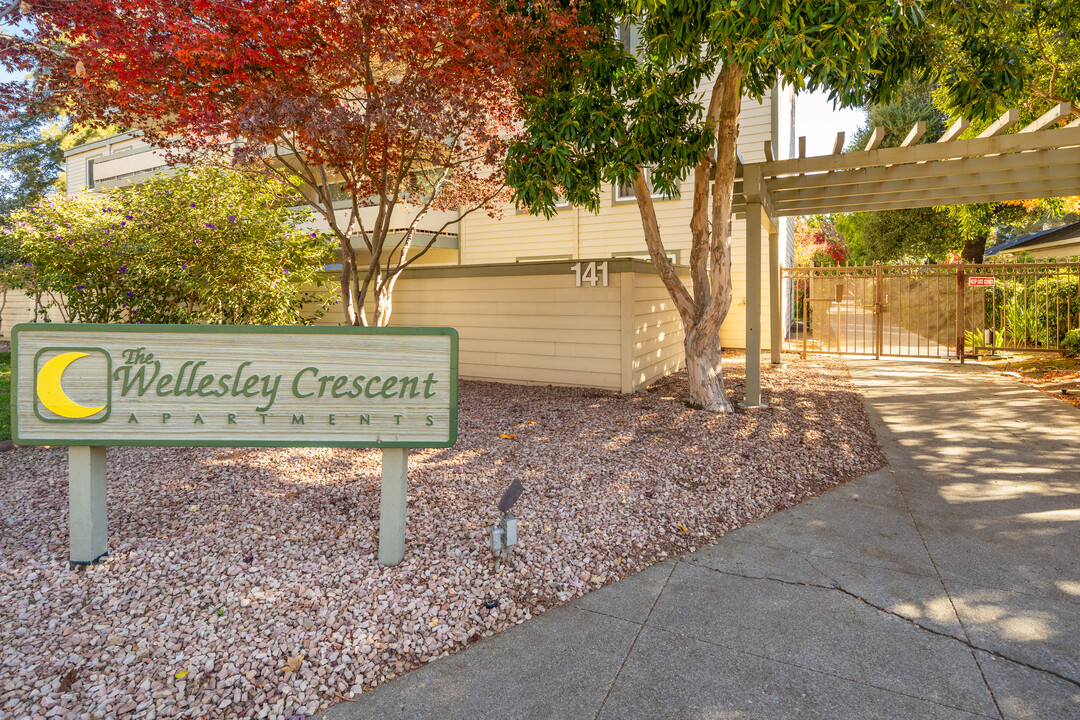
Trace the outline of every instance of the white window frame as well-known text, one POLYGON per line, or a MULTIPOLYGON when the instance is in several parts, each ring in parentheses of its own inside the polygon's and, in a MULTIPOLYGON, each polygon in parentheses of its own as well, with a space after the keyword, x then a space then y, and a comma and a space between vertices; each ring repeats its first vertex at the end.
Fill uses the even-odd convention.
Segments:
POLYGON ((99 153, 85 159, 84 174, 84 184, 87 189, 95 189, 95 184, 93 168, 94 163, 97 159, 101 159, 107 156, 105 153, 99 153))
MULTIPOLYGON (((624 185, 621 183, 615 183, 613 190, 613 204, 625 204, 636 202, 636 198, 632 185, 624 185)), ((678 193, 671 195, 655 192, 650 192, 652 199, 663 200, 670 200, 678 198, 678 193)), ((652 188, 651 173, 651 169, 647 167, 642 169, 647 183, 652 188)))
MULTIPOLYGON (((557 199, 554 205, 556 212, 572 207, 571 203, 567 199, 557 199)), ((514 207, 516 215, 530 214, 519 205, 515 203, 514 207)), ((561 196, 556 197, 560 198, 561 196)))

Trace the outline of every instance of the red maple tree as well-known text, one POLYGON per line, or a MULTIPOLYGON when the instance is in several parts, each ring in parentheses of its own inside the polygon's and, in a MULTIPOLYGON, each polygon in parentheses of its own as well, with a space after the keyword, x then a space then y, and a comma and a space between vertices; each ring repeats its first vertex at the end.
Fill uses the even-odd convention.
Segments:
POLYGON ((83 0, 42 4, 31 15, 34 30, 23 52, 32 54, 38 82, 77 122, 127 126, 141 130, 151 144, 165 149, 170 162, 223 162, 283 179, 327 224, 340 245, 342 302, 347 323, 385 325, 390 318, 392 289, 401 271, 419 259, 458 218, 477 211, 493 211, 506 196, 502 166, 508 141, 517 134, 516 93, 543 81, 543 68, 581 36, 570 9, 549 10, 530 2, 406 0, 83 0), (418 231, 425 216, 439 210, 460 210, 439 228, 418 231), (364 310, 371 299, 373 317, 364 310))

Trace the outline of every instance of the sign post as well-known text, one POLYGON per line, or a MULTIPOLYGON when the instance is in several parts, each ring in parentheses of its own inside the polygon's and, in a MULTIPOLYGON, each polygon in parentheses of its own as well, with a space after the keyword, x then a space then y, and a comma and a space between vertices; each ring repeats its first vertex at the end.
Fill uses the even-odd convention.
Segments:
POLYGON ((69 451, 69 530, 70 560, 73 564, 82 565, 92 564, 107 554, 106 469, 106 447, 70 446, 69 451))
POLYGON ((415 447, 449 447, 455 443, 457 431, 457 332, 448 328, 397 328, 24 324, 12 329, 12 437, 18 445, 69 445, 70 560, 77 564, 91 564, 107 553, 106 512, 106 446, 160 446, 365 447, 382 449, 383 458, 378 561, 396 565, 404 556, 408 448, 415 447))
POLYGON ((379 563, 385 565, 396 565, 403 559, 405 550, 405 538, 408 448, 387 448, 382 451, 382 472, 380 506, 379 541, 379 563))

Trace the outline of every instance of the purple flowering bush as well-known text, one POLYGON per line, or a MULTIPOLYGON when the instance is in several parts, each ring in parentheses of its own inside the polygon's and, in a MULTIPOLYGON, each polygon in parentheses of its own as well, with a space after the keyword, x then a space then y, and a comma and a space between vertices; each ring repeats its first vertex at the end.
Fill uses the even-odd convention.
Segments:
POLYGON ((154 177, 140 185, 97 192, 85 192, 71 198, 51 195, 37 205, 14 212, 0 234, 0 251, 12 260, 4 269, 4 282, 39 299, 43 314, 53 310, 68 322, 121 322, 219 324, 309 324, 324 313, 331 299, 323 267, 333 261, 334 242, 307 227, 309 217, 286 208, 287 189, 243 174, 214 168, 178 169, 173 175, 154 177))

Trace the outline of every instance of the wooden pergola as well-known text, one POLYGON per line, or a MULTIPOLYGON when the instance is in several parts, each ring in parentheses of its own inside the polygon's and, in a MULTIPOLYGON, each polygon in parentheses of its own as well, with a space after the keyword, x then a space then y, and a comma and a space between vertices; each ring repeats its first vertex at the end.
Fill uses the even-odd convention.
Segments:
POLYGON ((776 220, 781 217, 1011 201, 1080 195, 1080 117, 1060 126, 1070 117, 1080 116, 1071 103, 1061 103, 1016 133, 1006 134, 1019 123, 1019 111, 1011 109, 973 138, 957 139, 970 123, 960 119, 934 143, 916 144, 926 132, 925 123, 917 123, 898 147, 881 148, 885 128, 875 128, 865 150, 843 154, 844 134, 839 132, 831 155, 805 157, 805 138, 800 138, 800 157, 775 161, 769 142, 765 144, 765 162, 741 165, 741 179, 736 180, 734 210, 746 216, 747 267, 746 334, 746 406, 761 406, 761 377, 760 373, 762 280, 761 275, 762 227, 768 234, 771 349, 771 363, 779 366, 782 337, 779 238, 776 220))

